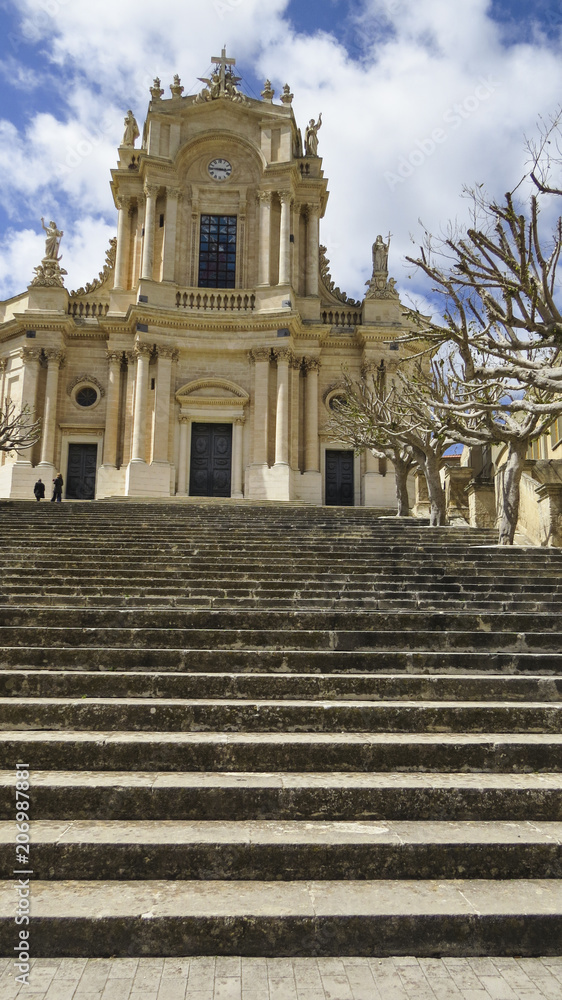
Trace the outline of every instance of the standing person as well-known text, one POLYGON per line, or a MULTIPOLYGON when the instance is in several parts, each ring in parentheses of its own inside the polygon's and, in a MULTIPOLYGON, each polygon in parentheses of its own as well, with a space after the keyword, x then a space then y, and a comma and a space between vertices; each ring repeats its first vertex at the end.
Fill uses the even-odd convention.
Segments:
POLYGON ((44 499, 45 495, 45 486, 40 477, 34 486, 34 494, 37 501, 44 499))
POLYGON ((53 495, 50 502, 61 502, 62 496, 63 478, 60 472, 59 472, 56 477, 53 481, 53 495))

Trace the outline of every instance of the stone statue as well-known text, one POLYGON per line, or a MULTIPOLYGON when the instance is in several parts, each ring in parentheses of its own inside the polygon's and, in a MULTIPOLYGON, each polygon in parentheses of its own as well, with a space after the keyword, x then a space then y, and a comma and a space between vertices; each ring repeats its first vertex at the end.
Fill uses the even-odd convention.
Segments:
POLYGON ((48 227, 45 226, 43 216, 41 220, 43 230, 47 234, 46 241, 45 254, 43 260, 53 260, 57 261, 61 259, 58 255, 60 241, 63 235, 63 232, 58 230, 55 222, 51 220, 48 227))
POLYGON ((129 109, 124 119, 124 132, 121 145, 123 146, 134 147, 135 141, 140 135, 139 129, 135 118, 131 109, 129 109))
POLYGON ((318 156, 318 140, 317 135, 322 123, 322 116, 320 113, 318 121, 315 124, 314 119, 310 120, 305 133, 305 155, 310 156, 318 156))
POLYGON ((390 233, 387 241, 389 242, 385 243, 381 235, 378 235, 372 248, 373 268, 373 272, 388 272, 388 254, 390 243, 390 233))

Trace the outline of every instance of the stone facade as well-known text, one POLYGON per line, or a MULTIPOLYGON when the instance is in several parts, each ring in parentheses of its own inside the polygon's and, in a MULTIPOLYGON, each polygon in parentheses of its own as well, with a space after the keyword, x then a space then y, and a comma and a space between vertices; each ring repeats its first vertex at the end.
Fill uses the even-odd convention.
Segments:
POLYGON ((129 110, 117 166, 110 174, 117 212, 117 234, 98 278, 79 290, 67 292, 58 253, 62 235, 53 221, 46 227, 46 254, 26 292, 0 305, 0 392, 42 417, 42 439, 26 453, 1 456, 0 497, 30 497, 39 474, 47 484, 60 469, 67 497, 205 495, 395 506, 394 476, 372 456, 338 455, 347 448, 329 434, 330 400, 337 392, 343 367, 353 375, 382 362, 391 371, 399 357, 393 342, 403 330, 402 308, 387 269, 388 246, 379 236, 373 247, 373 275, 363 302, 352 302, 333 282, 318 230, 329 196, 317 145, 321 120, 308 124, 304 145, 295 120, 288 85, 277 104, 268 80, 258 101, 240 93, 231 60, 223 52, 199 95, 186 97, 176 76, 168 97, 155 79, 145 126, 140 131, 129 110))

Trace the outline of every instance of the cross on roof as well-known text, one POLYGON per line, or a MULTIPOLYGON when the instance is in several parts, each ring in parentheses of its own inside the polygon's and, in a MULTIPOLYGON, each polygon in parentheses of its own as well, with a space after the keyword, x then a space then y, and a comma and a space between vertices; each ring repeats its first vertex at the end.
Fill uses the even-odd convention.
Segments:
POLYGON ((226 55, 226 45, 222 47, 221 57, 211 57, 213 64, 220 66, 220 81, 221 91, 224 91, 226 80, 226 70, 227 66, 231 67, 235 65, 236 61, 234 58, 228 58, 226 55))

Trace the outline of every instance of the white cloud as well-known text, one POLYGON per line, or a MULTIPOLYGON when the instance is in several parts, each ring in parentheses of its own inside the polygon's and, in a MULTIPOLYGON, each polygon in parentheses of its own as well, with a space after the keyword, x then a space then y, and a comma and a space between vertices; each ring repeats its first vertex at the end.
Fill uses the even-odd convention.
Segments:
MULTIPOLYGON (((529 42, 505 45, 503 30, 490 18, 490 0, 367 0, 354 8, 349 51, 331 34, 298 35, 284 17, 287 0, 207 0, 166 0, 159 20, 149 0, 97 0, 95 9, 76 0, 19 0, 25 37, 34 36, 48 54, 58 93, 66 93, 67 111, 64 121, 42 112, 31 116, 28 126, 16 130, 9 122, 0 123, 0 168, 4 174, 3 203, 14 219, 23 218, 21 204, 38 215, 52 213, 68 234, 79 234, 84 214, 106 234, 116 223, 108 182, 127 107, 133 107, 141 125, 153 76, 160 76, 165 89, 177 71, 188 93, 200 88, 197 80, 225 42, 240 65, 255 67, 258 77, 270 76, 278 92, 287 81, 295 95, 294 108, 300 127, 323 111, 320 151, 331 194, 320 237, 328 247, 333 280, 351 295, 361 298, 370 272, 370 247, 377 233, 393 233, 390 262, 400 290, 418 287, 403 269, 402 257, 411 250, 410 233, 419 238, 418 218, 434 230, 450 219, 465 216, 467 207, 460 197, 462 183, 482 182, 496 196, 514 185, 525 170, 524 133, 532 134, 539 113, 547 114, 559 103, 562 86, 562 61, 553 39, 529 30, 529 42)), ((93 238, 80 247, 65 236, 67 269, 72 250, 80 254, 86 281, 103 266, 103 247, 93 238)))

